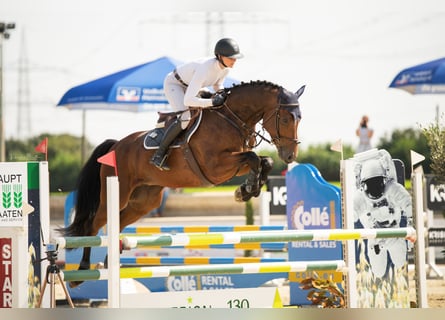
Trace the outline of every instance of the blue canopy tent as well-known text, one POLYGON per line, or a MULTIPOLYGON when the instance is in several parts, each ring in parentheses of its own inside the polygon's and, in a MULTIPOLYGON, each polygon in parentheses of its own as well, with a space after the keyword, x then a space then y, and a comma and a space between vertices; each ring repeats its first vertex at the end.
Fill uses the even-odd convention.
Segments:
POLYGON ((63 106, 70 109, 91 110, 107 110, 111 111, 115 110, 135 112, 148 111, 152 111, 158 108, 165 108, 167 102, 163 93, 163 83, 164 77, 182 62, 169 57, 161 57, 161 58, 133 67, 117 72, 72 88, 65 93, 59 102, 57 106, 63 106))
MULTIPOLYGON (((435 95, 445 94, 445 58, 441 58, 407 68, 398 73, 396 77, 392 81, 389 87, 404 90, 414 95, 425 94, 431 94, 435 95)), ((439 123, 439 104, 436 107, 436 122, 439 123)))
POLYGON ((402 89, 412 94, 445 94, 445 58, 438 59, 428 62, 407 68, 398 73, 398 74, 392 81, 389 87, 392 88, 402 89))

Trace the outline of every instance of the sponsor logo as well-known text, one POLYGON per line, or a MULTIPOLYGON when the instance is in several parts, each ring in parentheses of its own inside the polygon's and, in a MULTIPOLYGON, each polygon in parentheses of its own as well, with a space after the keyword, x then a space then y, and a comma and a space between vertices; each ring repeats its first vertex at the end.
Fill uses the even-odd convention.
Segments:
POLYGON ((136 102, 140 100, 140 97, 141 89, 137 87, 117 87, 116 101, 127 102, 136 102))

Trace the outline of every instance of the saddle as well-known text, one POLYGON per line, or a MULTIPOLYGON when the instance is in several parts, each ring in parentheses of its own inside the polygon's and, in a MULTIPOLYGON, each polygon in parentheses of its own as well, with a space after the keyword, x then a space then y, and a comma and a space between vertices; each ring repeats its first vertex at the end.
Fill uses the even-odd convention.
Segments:
MULTIPOLYGON (((158 148, 163 137, 166 128, 181 115, 183 111, 178 112, 162 113, 158 113, 159 117, 155 128, 147 132, 144 139, 144 148, 148 150, 153 150, 158 148)), ((180 134, 171 145, 170 148, 177 148, 183 144, 188 143, 193 135, 195 133, 201 122, 202 116, 202 110, 191 109, 191 119, 189 124, 182 134, 180 134)))
MULTIPOLYGON (((168 152, 170 152, 172 148, 179 148, 182 152, 184 158, 192 170, 201 180, 204 186, 214 186, 213 182, 209 181, 200 168, 189 145, 189 141, 198 128, 201 123, 203 113, 201 109, 191 109, 191 119, 187 127, 173 142, 170 146, 168 152)), ((158 149, 166 128, 169 124, 177 119, 183 113, 182 112, 159 113, 159 118, 155 129, 150 130, 145 134, 144 143, 144 148, 148 150, 158 149)))

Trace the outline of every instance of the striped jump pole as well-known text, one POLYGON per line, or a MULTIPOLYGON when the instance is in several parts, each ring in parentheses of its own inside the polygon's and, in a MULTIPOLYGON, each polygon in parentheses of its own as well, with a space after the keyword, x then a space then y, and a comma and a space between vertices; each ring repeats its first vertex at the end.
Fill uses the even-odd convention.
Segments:
MULTIPOLYGON (((252 242, 250 243, 222 244, 209 244, 185 246, 174 246, 173 248, 179 249, 189 248, 200 249, 228 249, 251 250, 283 250, 287 248, 287 243, 283 242, 268 242, 256 243, 252 242)), ((71 249, 87 247, 108 247, 108 236, 84 236, 82 237, 58 237, 54 239, 55 243, 58 245, 58 249, 71 249)), ((170 245, 164 246, 156 246, 154 245, 149 247, 168 248, 172 248, 170 245)), ((130 248, 122 248, 121 249, 127 250, 130 248)))
POLYGON ((274 231, 252 232, 203 233, 150 236, 143 237, 141 236, 123 237, 123 249, 131 249, 139 247, 162 246, 187 246, 200 245, 223 244, 252 243, 252 242, 313 241, 333 240, 335 241, 384 238, 404 238, 413 241, 416 236, 415 228, 410 227, 406 228, 388 228, 366 229, 330 229, 308 230, 292 230, 274 231))
MULTIPOLYGON (((256 274, 286 272, 284 273, 295 272, 301 272, 325 270, 343 272, 347 272, 346 263, 341 260, 334 260, 330 261, 307 261, 256 263, 233 264, 227 265, 220 264, 216 265, 199 265, 177 266, 144 267, 126 268, 120 269, 120 278, 148 278, 191 275, 226 274, 256 274)), ((108 269, 99 269, 97 270, 81 270, 65 271, 61 272, 64 281, 76 281, 99 280, 104 280, 108 279, 108 269)))
POLYGON ((180 257, 170 257, 172 256, 161 257, 135 256, 137 257, 121 257, 120 260, 121 264, 132 265, 186 265, 209 264, 229 264, 252 263, 284 262, 288 259, 280 258, 273 258, 251 257, 204 257, 200 256, 180 257))
POLYGON ((75 237, 56 237, 54 240, 58 246, 59 249, 68 249, 88 247, 104 247, 108 246, 108 236, 79 236, 75 237))
MULTIPOLYGON (((298 230, 235 232, 210 233, 178 234, 173 235, 167 234, 148 236, 126 236, 122 238, 123 244, 123 249, 132 249, 138 247, 166 247, 187 246, 194 247, 198 246, 227 245, 250 243, 275 242, 296 241, 315 241, 332 240, 336 241, 365 239, 388 238, 404 238, 410 240, 416 239, 416 232, 414 228, 410 227, 406 228, 387 228, 365 229, 329 229, 307 230, 298 230)), ((95 247, 108 245, 108 241, 106 236, 92 236, 88 237, 59 237, 54 239, 60 249, 67 248, 95 247)))
POLYGON ((285 230, 286 226, 279 225, 222 225, 192 225, 188 226, 128 226, 123 229, 122 234, 152 234, 167 233, 171 234, 180 233, 192 233, 215 232, 228 232, 251 231, 262 231, 281 230, 285 230))

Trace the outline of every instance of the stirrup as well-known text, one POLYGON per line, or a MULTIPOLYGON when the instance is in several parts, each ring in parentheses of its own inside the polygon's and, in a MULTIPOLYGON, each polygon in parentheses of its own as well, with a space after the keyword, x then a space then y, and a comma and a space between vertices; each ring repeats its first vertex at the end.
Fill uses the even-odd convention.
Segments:
POLYGON ((162 155, 157 155, 155 154, 150 161, 151 165, 152 164, 159 169, 163 171, 168 171, 170 170, 170 166, 169 168, 166 163, 168 158, 167 155, 161 156, 162 155))

